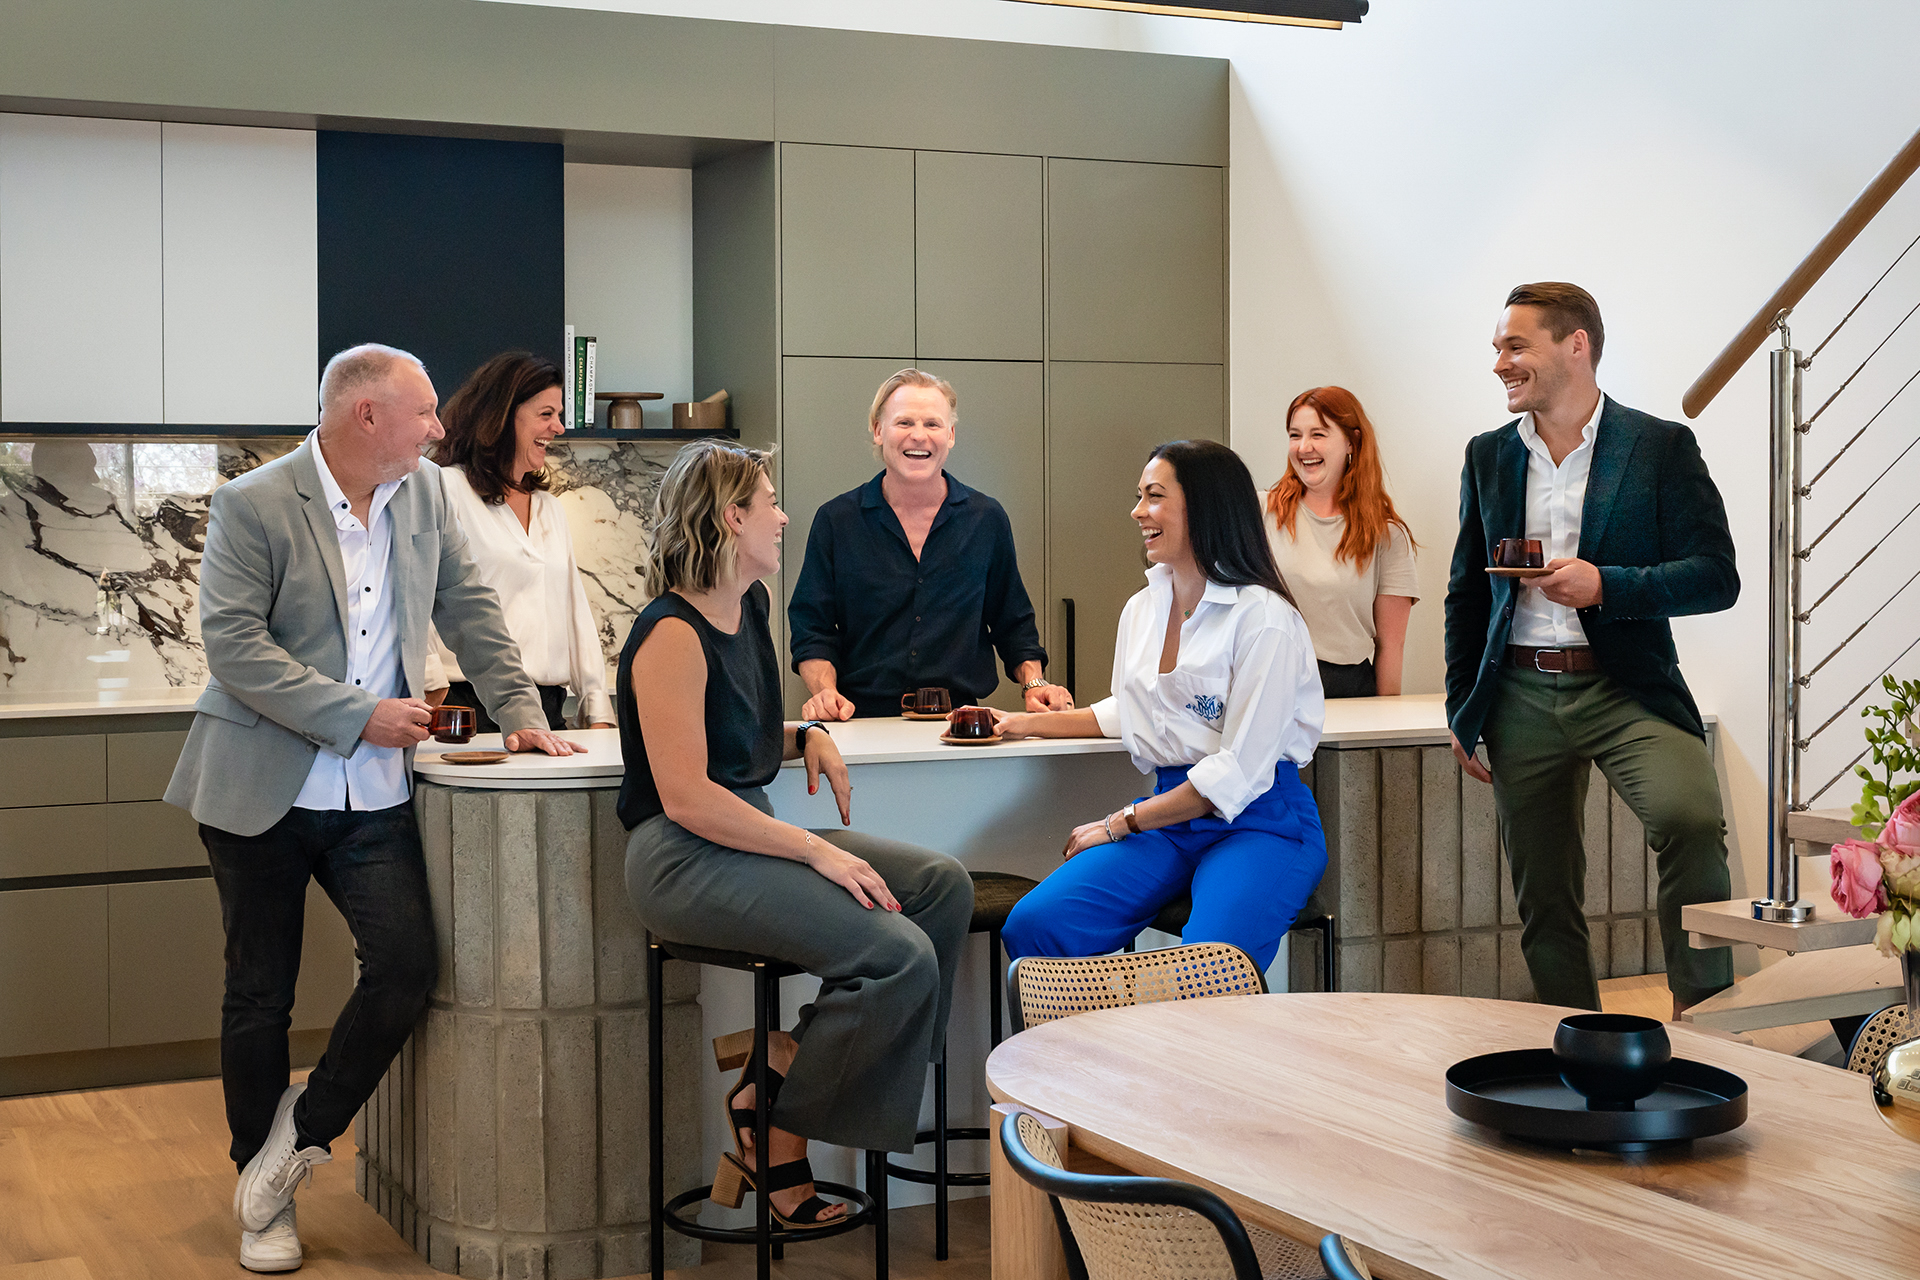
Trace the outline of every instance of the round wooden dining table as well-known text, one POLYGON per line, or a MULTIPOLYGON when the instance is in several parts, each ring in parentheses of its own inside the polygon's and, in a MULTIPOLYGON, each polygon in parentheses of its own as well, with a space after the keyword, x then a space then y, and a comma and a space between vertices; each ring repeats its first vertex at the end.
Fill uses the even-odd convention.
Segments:
MULTIPOLYGON (((1867 1280, 1920 1277, 1920 1148, 1891 1134, 1871 1108, 1865 1077, 1670 1023, 1673 1054, 1732 1071, 1749 1083, 1749 1120, 1723 1135, 1633 1156, 1567 1151, 1516 1141, 1456 1117, 1446 1108, 1444 1070, 1459 1059, 1499 1050, 1547 1047, 1566 1008, 1419 994, 1308 993, 1214 998, 1109 1009, 1044 1024, 1005 1040, 986 1062, 995 1111, 1034 1110, 1066 1141, 1070 1157, 1200 1184, 1221 1195, 1246 1221, 1308 1244, 1336 1231, 1358 1244, 1376 1275, 1389 1278, 1575 1280, 1867 1280)), ((999 1157, 993 1162, 994 1280, 1049 1280, 1061 1272, 1051 1216, 999 1157)))

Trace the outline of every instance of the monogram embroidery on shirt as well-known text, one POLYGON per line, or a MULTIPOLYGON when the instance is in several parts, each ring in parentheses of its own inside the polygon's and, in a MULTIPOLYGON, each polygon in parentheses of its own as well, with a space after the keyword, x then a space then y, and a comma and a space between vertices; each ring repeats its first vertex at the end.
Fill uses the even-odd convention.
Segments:
POLYGON ((1220 699, 1211 695, 1198 695, 1186 705, 1185 709, 1191 711, 1210 724, 1220 719, 1224 713, 1224 704, 1220 699))

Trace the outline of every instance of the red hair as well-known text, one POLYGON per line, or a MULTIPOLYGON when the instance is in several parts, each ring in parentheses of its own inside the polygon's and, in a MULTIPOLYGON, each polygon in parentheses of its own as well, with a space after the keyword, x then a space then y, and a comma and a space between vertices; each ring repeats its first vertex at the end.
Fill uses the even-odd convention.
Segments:
MULTIPOLYGON (((1300 409, 1311 406, 1325 422, 1344 433, 1350 452, 1336 495, 1336 504, 1347 523, 1335 553, 1336 561, 1347 561, 1364 572, 1394 524, 1399 526, 1413 544, 1411 532, 1388 496, 1377 449, 1373 441, 1374 429, 1358 399, 1349 391, 1336 385, 1310 389, 1293 399, 1284 418, 1287 424, 1300 409)), ((1297 512, 1306 491, 1304 484, 1289 466, 1266 494, 1266 508, 1278 528, 1292 535, 1297 512)))

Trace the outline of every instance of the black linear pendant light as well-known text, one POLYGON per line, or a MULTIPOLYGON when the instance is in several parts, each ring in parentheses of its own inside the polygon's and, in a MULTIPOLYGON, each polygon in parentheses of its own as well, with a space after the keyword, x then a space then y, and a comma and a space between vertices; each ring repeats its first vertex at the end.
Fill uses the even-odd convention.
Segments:
POLYGON ((1163 3, 1150 0, 1022 0, 1022 2, 1175 16, 1338 29, 1346 22, 1359 22, 1369 10, 1369 0, 1186 0, 1180 3, 1163 3))

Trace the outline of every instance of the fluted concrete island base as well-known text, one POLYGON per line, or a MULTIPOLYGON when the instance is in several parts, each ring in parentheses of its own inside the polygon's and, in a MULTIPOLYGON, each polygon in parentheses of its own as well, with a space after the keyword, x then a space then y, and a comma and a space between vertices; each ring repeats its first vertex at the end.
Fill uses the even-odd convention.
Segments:
MULTIPOLYGON (((614 811, 615 790, 466 790, 418 780, 415 803, 425 852, 440 958, 439 980, 421 1023, 356 1122, 358 1190, 436 1270, 467 1277, 555 1280, 630 1275, 647 1270, 647 1011, 643 930, 626 897, 623 872, 626 835, 614 811)), ((698 966, 671 965, 666 972, 667 1194, 702 1181, 698 1093, 701 1028, 698 966)), ((699 1242, 669 1234, 668 1266, 698 1263, 699 1242)))

